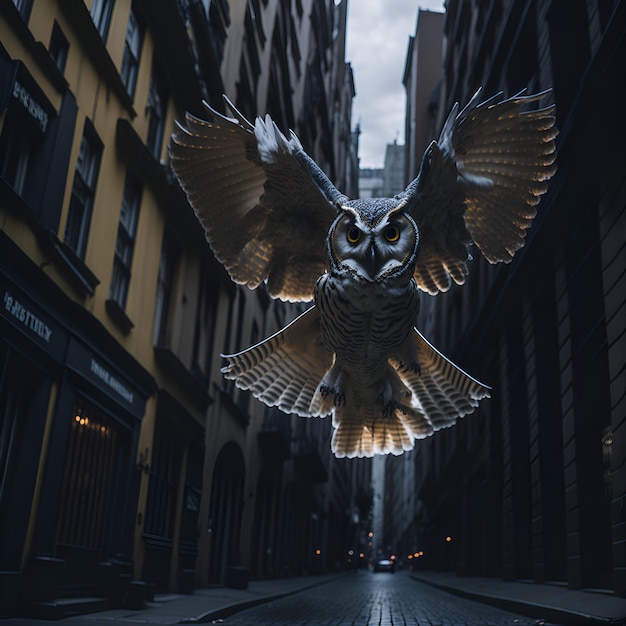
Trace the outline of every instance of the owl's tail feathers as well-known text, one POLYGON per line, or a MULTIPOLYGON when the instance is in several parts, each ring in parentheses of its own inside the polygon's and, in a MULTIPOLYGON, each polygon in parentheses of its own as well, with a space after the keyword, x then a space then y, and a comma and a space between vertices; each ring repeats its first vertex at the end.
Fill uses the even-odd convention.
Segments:
POLYGON ((336 429, 333 434, 331 450, 338 458, 371 457, 377 454, 390 454, 399 455, 414 447, 414 440, 432 434, 433 428, 419 411, 405 406, 397 409, 389 415, 382 415, 378 406, 368 411, 365 407, 354 408, 348 407, 335 407, 333 414, 333 425, 336 429))
POLYGON ((337 458, 371 457, 375 454, 384 454, 391 453, 397 455, 413 448, 413 438, 405 425, 395 413, 387 417, 382 417, 379 412, 377 418, 371 419, 364 418, 362 410, 346 408, 335 408, 333 416, 333 424, 336 428, 333 434, 331 445, 331 449, 337 458))
POLYGON ((223 355, 227 362, 221 371, 227 379, 234 380, 238 388, 251 391, 254 396, 269 406, 275 406, 288 413, 295 413, 302 416, 311 416, 310 405, 319 383, 326 372, 332 365, 333 357, 321 344, 319 323, 320 315, 317 307, 311 307, 287 326, 267 339, 239 353, 231 355, 223 355))
POLYGON ((433 431, 451 426, 460 418, 474 411, 481 399, 490 397, 490 388, 472 377, 459 368, 436 349, 415 329, 412 338, 413 348, 416 352, 420 370, 414 371, 397 361, 392 363, 403 382, 413 393, 413 406, 432 426, 433 431))

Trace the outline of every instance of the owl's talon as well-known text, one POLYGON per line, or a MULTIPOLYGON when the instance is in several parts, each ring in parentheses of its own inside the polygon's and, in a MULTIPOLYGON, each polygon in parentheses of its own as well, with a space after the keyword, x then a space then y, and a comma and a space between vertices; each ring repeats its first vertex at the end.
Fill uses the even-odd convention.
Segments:
POLYGON ((320 394, 325 400, 331 393, 334 397, 333 402, 335 406, 346 406, 346 397, 342 390, 338 388, 323 384, 320 387, 320 394))
POLYGON ((382 413, 382 417, 391 417, 394 413, 397 407, 396 403, 392 400, 385 400, 385 395, 382 393, 377 397, 376 402, 381 405, 382 413))

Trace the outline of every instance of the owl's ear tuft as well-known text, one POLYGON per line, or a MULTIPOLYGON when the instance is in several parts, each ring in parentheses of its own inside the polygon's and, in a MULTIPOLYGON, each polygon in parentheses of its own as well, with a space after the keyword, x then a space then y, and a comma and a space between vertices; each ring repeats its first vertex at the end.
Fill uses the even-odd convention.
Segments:
POLYGON ((347 213, 354 216, 354 217, 358 217, 358 213, 356 209, 353 207, 344 204, 340 201, 339 200, 336 204, 337 208, 340 212, 347 213))

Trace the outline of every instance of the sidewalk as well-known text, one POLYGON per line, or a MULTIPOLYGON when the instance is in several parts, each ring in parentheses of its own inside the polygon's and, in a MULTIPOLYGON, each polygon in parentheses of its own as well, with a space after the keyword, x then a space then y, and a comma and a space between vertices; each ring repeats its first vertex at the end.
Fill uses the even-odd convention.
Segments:
POLYGON ((277 599, 320 585, 330 583, 347 573, 296 577, 284 579, 257 581, 251 581, 245 590, 233 589, 224 587, 197 589, 191 594, 158 594, 153 602, 147 602, 147 609, 116 609, 68 618, 69 623, 74 620, 83 622, 87 619, 97 622, 127 622, 135 624, 194 624, 211 621, 226 617, 240 610, 277 599))
POLYGON ((510 582, 493 578, 471 577, 460 577, 450 572, 411 572, 411 578, 466 598, 491 604, 500 608, 549 622, 571 626, 588 626, 597 624, 626 625, 626 599, 617 597, 601 591, 584 591, 572 590, 564 586, 549 584, 538 584, 531 582, 510 582))

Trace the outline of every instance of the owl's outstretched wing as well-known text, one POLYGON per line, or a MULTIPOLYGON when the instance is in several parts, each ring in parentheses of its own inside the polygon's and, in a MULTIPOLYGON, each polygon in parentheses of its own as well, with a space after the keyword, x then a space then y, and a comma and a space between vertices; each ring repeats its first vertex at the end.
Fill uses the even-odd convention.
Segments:
POLYGON ((403 382, 413 393, 413 407, 431 427, 430 432, 423 430, 421 435, 413 428, 415 437, 420 438, 440 429, 450 427, 460 418, 474 411, 480 400, 490 396, 490 388, 467 374, 430 344, 415 327, 410 339, 418 356, 419 372, 394 359, 390 361, 403 382))
POLYGON ((420 288, 432 294, 447 290, 453 281, 462 285, 467 274, 468 244, 475 243, 489 263, 510 262, 517 250, 523 247, 525 234, 536 214, 536 206, 547 189, 547 182, 556 170, 556 160, 554 106, 536 110, 521 110, 524 106, 545 97, 549 91, 533 95, 519 95, 503 100, 501 93, 478 105, 479 91, 459 114, 458 103, 452 110, 437 142, 433 142, 425 152, 419 175, 399 197, 405 202, 420 231, 421 246, 414 277, 420 288))
POLYGON ((205 121, 188 114, 185 126, 178 124, 169 146, 172 167, 206 233, 207 239, 214 253, 235 282, 254 288, 266 280, 271 296, 290 301, 307 301, 312 299, 315 282, 327 267, 326 240, 329 227, 336 216, 336 203, 345 199, 303 149, 293 131, 289 139, 283 135, 269 116, 252 124, 225 98, 235 118, 225 117, 204 103, 214 122, 205 121))
POLYGON ((323 346, 320 339, 320 313, 318 308, 313 306, 280 331, 258 344, 237 354, 225 356, 227 363, 222 372, 227 379, 235 380, 237 386, 242 389, 251 391, 254 396, 269 406, 275 406, 287 413, 294 413, 304 417, 317 416, 324 416, 327 412, 311 411, 311 405, 320 381, 333 363, 334 355, 323 346))

